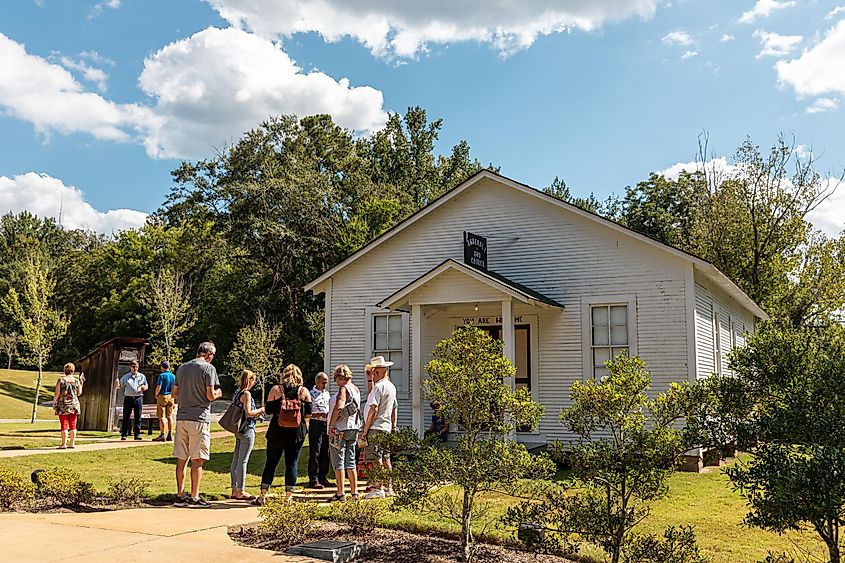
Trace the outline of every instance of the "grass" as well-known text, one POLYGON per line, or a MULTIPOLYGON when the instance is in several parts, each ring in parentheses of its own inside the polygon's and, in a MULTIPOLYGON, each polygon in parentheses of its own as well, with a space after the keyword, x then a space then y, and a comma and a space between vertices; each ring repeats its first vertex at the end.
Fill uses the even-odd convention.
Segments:
MULTIPOLYGON (((58 421, 51 411, 50 416, 54 420, 46 421, 39 421, 33 424, 27 423, 6 423, 0 424, 0 450, 29 449, 45 448, 58 446, 61 442, 59 425, 58 421)), ((88 443, 108 438, 114 438, 119 434, 99 431, 78 431, 76 443, 81 444, 88 443)))
MULTIPOLYGON (((37 371, 13 370, 0 369, 0 419, 27 419, 31 418, 32 404, 34 396, 37 377, 37 371)), ((53 372, 44 372, 41 391, 38 403, 52 401, 55 384, 60 374, 53 372)), ((54 418, 52 408, 39 406, 37 410, 37 418, 42 419, 54 418)))
MULTIPOLYGON (((677 473, 671 479, 669 497, 654 504, 652 512, 639 531, 658 534, 668 525, 694 525, 701 548, 713 563, 753 562, 764 558, 769 551, 798 554, 800 550, 810 550, 823 557, 822 546, 811 533, 801 534, 794 533, 782 536, 743 526, 746 509, 743 499, 729 488, 727 478, 722 472, 717 470, 699 474, 677 473)), ((150 495, 157 500, 171 500, 175 492, 175 461, 172 457, 172 444, 69 454, 63 452, 34 456, 0 459, 0 467, 8 467, 25 474, 35 469, 62 466, 75 470, 102 492, 117 479, 136 477, 150 481, 150 495)), ((212 457, 205 465, 202 489, 204 495, 212 499, 226 497, 230 491, 229 468, 234 437, 212 439, 212 457)), ((445 519, 425 516, 403 509, 386 513, 382 518, 382 525, 416 531, 457 532, 457 526, 445 519)), ((265 457, 264 429, 259 427, 254 451, 249 462, 246 489, 254 494, 258 490, 265 457)), ((493 514, 502 514, 512 500, 502 497, 487 497, 493 514)), ((300 485, 306 485, 308 451, 307 444, 300 457, 298 471, 300 485)), ((280 493, 283 485, 283 467, 280 463, 274 487, 280 493)), ((587 548, 581 553, 598 561, 603 560, 597 550, 587 548)), ((496 529, 488 531, 502 537, 511 537, 510 530, 496 529)))

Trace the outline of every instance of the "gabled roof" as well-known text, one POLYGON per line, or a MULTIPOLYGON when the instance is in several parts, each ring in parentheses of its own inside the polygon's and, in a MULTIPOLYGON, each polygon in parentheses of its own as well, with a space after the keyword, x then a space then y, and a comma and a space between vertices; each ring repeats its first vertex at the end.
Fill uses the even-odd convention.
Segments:
POLYGON ((564 309, 563 305, 552 299, 542 294, 488 270, 481 270, 459 262, 449 258, 393 294, 378 304, 380 307, 393 309, 402 305, 411 294, 416 290, 450 270, 466 275, 507 295, 521 302, 548 309, 564 309))
POLYGON ((417 222, 460 194, 468 190, 482 180, 488 179, 526 194, 546 201, 579 216, 603 225, 620 233, 660 249, 693 264, 695 268, 759 318, 767 320, 769 316, 732 281, 714 265, 694 255, 637 232, 616 222, 563 201, 536 189, 485 169, 480 171, 378 237, 306 285, 304 289, 320 293, 325 291, 324 284, 334 275, 370 251, 417 222))

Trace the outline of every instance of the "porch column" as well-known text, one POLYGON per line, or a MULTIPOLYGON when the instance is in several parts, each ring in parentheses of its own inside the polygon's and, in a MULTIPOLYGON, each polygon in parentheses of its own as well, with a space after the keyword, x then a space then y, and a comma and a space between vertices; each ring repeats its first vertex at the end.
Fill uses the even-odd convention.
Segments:
POLYGON ((421 393, 422 355, 421 345, 422 321, 422 316, 421 305, 413 304, 411 308, 411 345, 410 349, 411 381, 412 425, 414 430, 419 436, 423 436, 423 425, 421 393))
MULTIPOLYGON (((515 365, 515 334, 513 320, 512 300, 508 299, 502 301, 502 332, 504 355, 511 363, 515 365)), ((515 390, 515 377, 511 377, 509 383, 511 390, 515 390)))

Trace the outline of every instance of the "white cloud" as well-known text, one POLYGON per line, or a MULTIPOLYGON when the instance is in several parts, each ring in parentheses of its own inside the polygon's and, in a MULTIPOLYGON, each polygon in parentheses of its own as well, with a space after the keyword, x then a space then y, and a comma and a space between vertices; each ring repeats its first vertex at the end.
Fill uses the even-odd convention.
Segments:
POLYGON ((796 1, 792 0, 785 1, 771 0, 758 0, 752 9, 742 14, 738 21, 741 23, 753 23, 756 19, 768 17, 778 11, 796 6, 796 1))
POLYGON ((98 139, 126 142, 133 138, 132 134, 156 119, 148 109, 134 104, 116 104, 94 93, 86 91, 67 70, 40 57, 28 54, 23 45, 0 33, 0 94, 0 109, 13 116, 31 122, 39 133, 45 135, 55 132, 67 134, 80 132, 89 134, 98 139))
POLYGON ((681 31, 674 31, 669 33, 662 38, 662 42, 667 44, 680 45, 689 45, 693 43, 693 39, 687 32, 681 31))
POLYGON ((121 5, 121 0, 103 0, 97 4, 92 7, 86 19, 90 20, 102 14, 105 9, 118 9, 121 5))
POLYGON ((693 57, 698 56, 699 52, 692 50, 688 50, 683 53, 681 57, 682 60, 688 59, 693 57))
POLYGON ((761 58, 765 56, 783 57, 796 49, 798 45, 804 38, 799 35, 782 35, 777 33, 760 30, 756 30, 752 35, 759 39, 763 48, 756 57, 761 58))
POLYGON ((729 42, 734 40, 735 39, 733 35, 729 34, 723 34, 720 39, 721 42, 729 42))
POLYGON ((828 13, 825 17, 826 21, 834 18, 840 14, 845 12, 845 6, 837 6, 828 13))
POLYGON ((27 211, 39 216, 58 218, 61 210, 61 223, 67 228, 80 228, 108 234, 123 230, 137 228, 143 225, 147 218, 146 214, 135 210, 123 209, 110 210, 105 212, 98 211, 85 201, 83 193, 75 187, 67 186, 60 180, 45 174, 30 172, 12 177, 0 176, 0 213, 27 211))
MULTIPOLYGON (((807 220, 820 230, 829 236, 837 236, 845 227, 845 184, 836 189, 833 194, 807 216, 807 220)), ((737 165, 728 163, 724 156, 707 161, 704 165, 709 173, 727 179, 740 173, 740 169, 737 165)), ((656 172, 669 179, 677 180, 681 172, 686 171, 693 172, 702 170, 702 162, 688 162, 686 163, 677 163, 663 170, 656 172)), ((828 192, 838 185, 839 180, 834 177, 827 177, 822 179, 823 185, 823 192, 828 192)), ((800 145, 794 150, 799 158, 804 159, 810 154, 809 150, 805 145, 800 145)))
POLYGON ((168 45, 146 59, 139 81, 141 88, 156 101, 153 109, 159 120, 151 126, 145 144, 150 155, 160 157, 195 158, 207 156, 212 147, 221 147, 273 115, 294 113, 301 116, 319 113, 331 114, 338 125, 359 131, 371 131, 381 128, 386 121, 381 91, 367 86, 351 87, 348 79, 337 80, 321 72, 304 73, 278 45, 254 35, 232 28, 224 29, 208 28, 186 39, 168 45))
POLYGON ((464 41, 474 41, 491 44, 502 54, 506 55, 531 46, 538 37, 575 29, 593 31, 608 23, 620 21, 633 17, 650 18, 663 0, 539 0, 529 2, 515 2, 511 0, 433 0, 422 2, 415 0, 360 0, 353 2, 346 0, 206 0, 231 24, 270 38, 287 37, 300 32, 317 32, 329 43, 348 36, 363 44, 375 54, 411 57, 426 51, 429 44, 445 44, 464 41))
POLYGON ((826 34, 824 38, 810 49, 806 49, 799 58, 789 61, 778 61, 775 66, 780 84, 791 86, 799 97, 814 96, 837 93, 845 94, 845 31, 845 19, 835 24, 826 34))
POLYGON ((805 109, 806 113, 812 114, 836 110, 838 106, 838 102, 834 99, 828 98, 818 98, 813 104, 809 106, 805 109))
POLYGON ((63 67, 80 72, 83 78, 95 84, 97 88, 101 93, 107 91, 108 75, 106 72, 99 68, 91 66, 81 60, 76 60, 66 56, 63 56, 59 59, 63 67))

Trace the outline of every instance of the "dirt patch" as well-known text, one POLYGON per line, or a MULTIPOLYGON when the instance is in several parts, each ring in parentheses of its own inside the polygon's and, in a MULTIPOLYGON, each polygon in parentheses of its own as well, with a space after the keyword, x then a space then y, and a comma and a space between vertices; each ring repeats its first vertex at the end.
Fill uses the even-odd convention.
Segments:
MULTIPOLYGON (((346 529, 334 523, 322 522, 317 524, 314 534, 302 543, 324 539, 343 541, 354 541, 366 543, 368 549, 366 555, 357 560, 378 563, 446 563, 459 562, 461 550, 459 540, 429 535, 415 534, 399 530, 377 529, 363 537, 349 533, 346 529)), ((503 561, 510 563, 572 563, 572 561, 561 557, 546 555, 537 555, 497 545, 479 544, 476 560, 479 563, 499 563, 503 561)), ((234 526, 229 529, 229 536, 239 544, 249 547, 284 552, 288 545, 263 532, 257 525, 234 526)))

